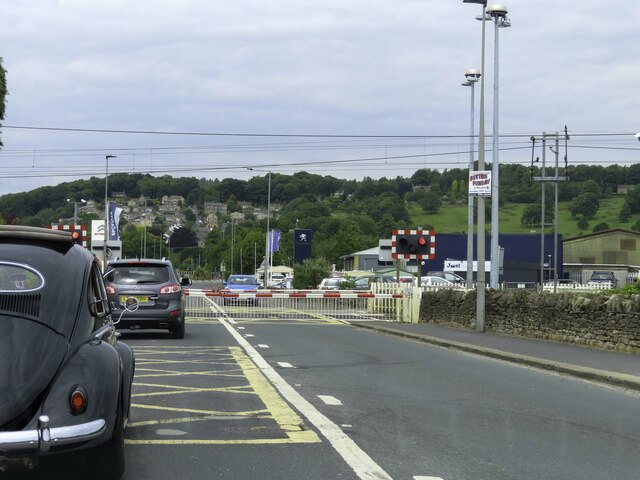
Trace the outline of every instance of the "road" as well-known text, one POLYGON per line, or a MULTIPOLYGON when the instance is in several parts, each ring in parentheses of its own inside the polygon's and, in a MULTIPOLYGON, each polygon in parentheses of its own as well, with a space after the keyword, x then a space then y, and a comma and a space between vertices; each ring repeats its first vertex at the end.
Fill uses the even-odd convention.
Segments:
POLYGON ((474 480, 481 479, 638 479, 640 468, 640 396, 633 393, 385 335, 321 319, 301 321, 242 317, 241 310, 227 319, 196 319, 189 322, 185 340, 174 340, 164 333, 125 333, 122 338, 134 348, 137 358, 132 414, 127 433, 127 468, 123 480, 188 478, 194 480, 219 478, 279 480, 318 479, 474 480))

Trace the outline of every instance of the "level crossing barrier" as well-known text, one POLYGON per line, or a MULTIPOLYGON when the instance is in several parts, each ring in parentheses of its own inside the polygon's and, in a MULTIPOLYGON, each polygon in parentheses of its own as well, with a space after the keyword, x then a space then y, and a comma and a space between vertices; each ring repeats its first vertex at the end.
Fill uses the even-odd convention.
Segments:
POLYGON ((391 321, 412 321, 414 296, 411 288, 407 289, 399 288, 394 289, 362 291, 282 290, 261 290, 242 292, 230 292, 222 290, 185 289, 185 306, 187 318, 217 318, 223 316, 229 316, 237 320, 257 321, 266 320, 349 321, 353 320, 364 321, 378 320, 391 321))

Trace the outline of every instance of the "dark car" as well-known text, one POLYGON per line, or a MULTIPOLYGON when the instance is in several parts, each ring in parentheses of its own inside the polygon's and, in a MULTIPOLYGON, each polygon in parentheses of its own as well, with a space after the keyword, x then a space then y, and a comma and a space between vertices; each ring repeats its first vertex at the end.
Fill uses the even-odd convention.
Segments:
POLYGON ((591 276, 588 282, 588 285, 595 286, 608 286, 613 288, 617 287, 618 282, 616 277, 613 271, 594 271, 591 276))
POLYGON ((383 283, 396 283, 396 278, 389 276, 364 276, 356 279, 353 283, 354 284, 352 288, 354 290, 370 290, 371 284, 376 283, 380 284, 383 283))
POLYGON ((134 365, 133 353, 126 344, 118 341, 99 265, 91 253, 73 242, 70 233, 32 227, 0 226, 0 362, 0 473, 36 469, 49 459, 63 457, 68 462, 95 466, 89 478, 118 479, 124 471, 124 430, 128 418, 134 365))
POLYGON ((177 340, 185 337, 185 311, 183 303, 183 286, 191 285, 191 280, 187 278, 179 278, 170 260, 150 259, 126 259, 109 262, 104 276, 107 293, 114 314, 121 312, 128 297, 135 297, 139 303, 139 307, 135 312, 128 314, 118 323, 117 328, 128 329, 168 329, 177 340))

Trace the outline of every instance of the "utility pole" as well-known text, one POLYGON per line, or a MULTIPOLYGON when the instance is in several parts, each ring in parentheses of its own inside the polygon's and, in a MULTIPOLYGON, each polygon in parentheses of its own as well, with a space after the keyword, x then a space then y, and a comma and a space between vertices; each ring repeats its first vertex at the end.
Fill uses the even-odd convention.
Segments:
MULTIPOLYGON (((546 227, 553 227, 553 233, 554 237, 553 246, 553 267, 550 258, 548 262, 549 273, 553 268, 553 282, 554 294, 557 289, 558 275, 558 183, 568 181, 567 170, 568 162, 567 153, 567 143, 569 139, 567 128, 565 125, 565 158, 565 176, 559 176, 559 132, 549 135, 544 132, 540 138, 542 151, 541 175, 536 177, 532 176, 533 181, 541 182, 541 211, 540 228, 541 232, 540 247, 540 290, 544 290, 545 242, 545 231, 546 227), (552 223, 546 223, 546 192, 545 183, 553 183, 554 187, 554 218, 552 223), (546 149, 548 136, 554 139, 554 147, 549 147, 554 154, 555 160, 554 175, 550 176, 546 176, 546 149)), ((531 136, 532 146, 531 174, 533 174, 534 152, 537 137, 531 136)))

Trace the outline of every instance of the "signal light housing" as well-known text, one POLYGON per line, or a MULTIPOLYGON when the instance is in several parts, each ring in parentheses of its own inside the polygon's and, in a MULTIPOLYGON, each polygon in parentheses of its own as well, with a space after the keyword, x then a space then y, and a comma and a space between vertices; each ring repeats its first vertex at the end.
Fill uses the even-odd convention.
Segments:
POLYGON ((426 259, 431 260, 435 258, 435 232, 428 230, 394 230, 392 237, 392 258, 411 259, 426 259))

